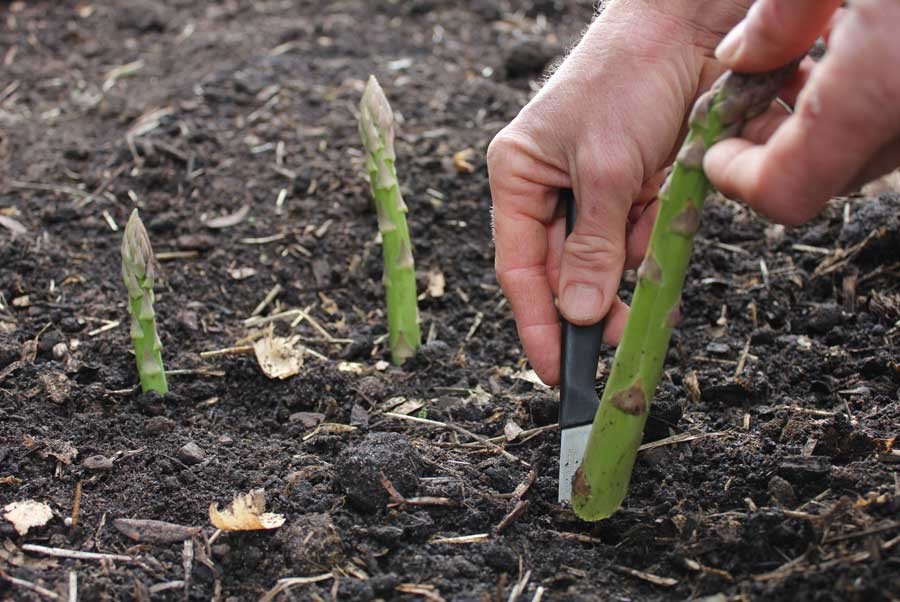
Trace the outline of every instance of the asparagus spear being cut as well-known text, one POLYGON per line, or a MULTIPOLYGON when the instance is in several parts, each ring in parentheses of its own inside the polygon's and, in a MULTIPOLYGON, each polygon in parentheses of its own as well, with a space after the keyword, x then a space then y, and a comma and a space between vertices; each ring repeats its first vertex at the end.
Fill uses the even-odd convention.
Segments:
POLYGON ((161 357, 161 343, 156 330, 153 287, 155 274, 154 258, 148 235, 136 208, 132 213, 125 228, 121 249, 122 261, 122 275, 129 297, 128 310, 131 317, 130 331, 135 353, 138 371, 143 392, 155 391, 163 395, 168 392, 166 377, 161 357))
POLYGON ((625 497, 651 400, 660 378, 672 330, 679 320, 681 293, 704 200, 712 189, 702 169, 702 161, 707 148, 721 140, 738 134, 746 121, 764 111, 794 72, 796 63, 773 72, 762 74, 725 73, 711 90, 699 98, 689 119, 689 131, 671 173, 659 194, 660 206, 644 261, 640 267, 630 314, 595 418, 582 465, 573 477, 572 502, 577 515, 586 520, 599 520, 614 514, 625 497))
POLYGON ((420 345, 420 333, 414 264, 412 249, 406 218, 407 208, 400 193, 395 167, 393 112, 377 80, 371 75, 364 91, 360 105, 359 132, 366 154, 366 164, 378 219, 378 226, 382 239, 384 270, 383 280, 387 299, 389 342, 393 362, 399 365, 412 356, 420 345))

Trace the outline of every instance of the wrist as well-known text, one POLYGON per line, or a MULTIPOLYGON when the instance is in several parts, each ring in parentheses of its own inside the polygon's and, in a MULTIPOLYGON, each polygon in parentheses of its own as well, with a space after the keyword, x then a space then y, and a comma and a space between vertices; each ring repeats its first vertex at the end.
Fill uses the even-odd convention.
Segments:
POLYGON ((661 28, 672 42, 691 45, 701 51, 705 56, 712 57, 716 47, 721 40, 746 14, 754 0, 608 0, 601 6, 601 11, 622 12, 633 17, 639 15, 640 20, 648 22, 646 27, 661 28))

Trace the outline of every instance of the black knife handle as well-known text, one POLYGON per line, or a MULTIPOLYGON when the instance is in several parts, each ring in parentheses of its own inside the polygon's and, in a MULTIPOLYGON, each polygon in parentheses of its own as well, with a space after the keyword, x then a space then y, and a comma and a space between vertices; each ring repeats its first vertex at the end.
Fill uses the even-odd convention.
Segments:
MULTIPOLYGON (((561 398, 559 423, 561 429, 587 424, 593 421, 597 408, 597 395, 594 388, 597 367, 602 343, 603 321, 587 326, 573 325, 562 319, 561 384, 561 398)), ((574 195, 571 189, 562 189, 559 198, 565 203, 566 213, 566 235, 570 234, 574 227, 576 216, 576 207, 574 195)))

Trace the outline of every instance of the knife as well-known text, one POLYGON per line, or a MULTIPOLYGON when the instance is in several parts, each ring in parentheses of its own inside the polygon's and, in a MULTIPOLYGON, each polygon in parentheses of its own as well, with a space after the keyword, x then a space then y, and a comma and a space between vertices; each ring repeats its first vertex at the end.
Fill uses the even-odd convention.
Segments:
MULTIPOLYGON (((599 399, 594 387, 602 341, 603 321, 587 326, 573 325, 562 319, 562 334, 559 425, 561 432, 558 502, 571 501, 572 479, 582 461, 594 418, 599 405, 599 399)), ((571 189, 562 189, 559 196, 566 209, 566 236, 572 232, 576 218, 576 207, 574 195, 571 189)))

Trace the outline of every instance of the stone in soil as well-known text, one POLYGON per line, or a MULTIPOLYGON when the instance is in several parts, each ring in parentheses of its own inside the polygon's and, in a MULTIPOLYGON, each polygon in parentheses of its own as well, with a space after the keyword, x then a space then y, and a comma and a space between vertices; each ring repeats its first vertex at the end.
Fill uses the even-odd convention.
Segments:
POLYGON ((421 463, 418 453, 412 446, 408 438, 401 434, 389 432, 368 434, 363 440, 345 450, 340 454, 336 463, 336 473, 338 482, 352 504, 364 510, 373 511, 383 507, 388 503, 389 496, 381 482, 381 477, 385 476, 402 496, 413 496, 418 489, 418 482, 421 463))
POLYGON ((102 455, 94 455, 86 458, 82 463, 83 466, 89 470, 103 471, 112 469, 114 464, 112 459, 102 455))
POLYGON ((177 453, 177 459, 189 466, 197 464, 203 461, 207 453, 194 442, 190 441, 179 449, 177 453))

